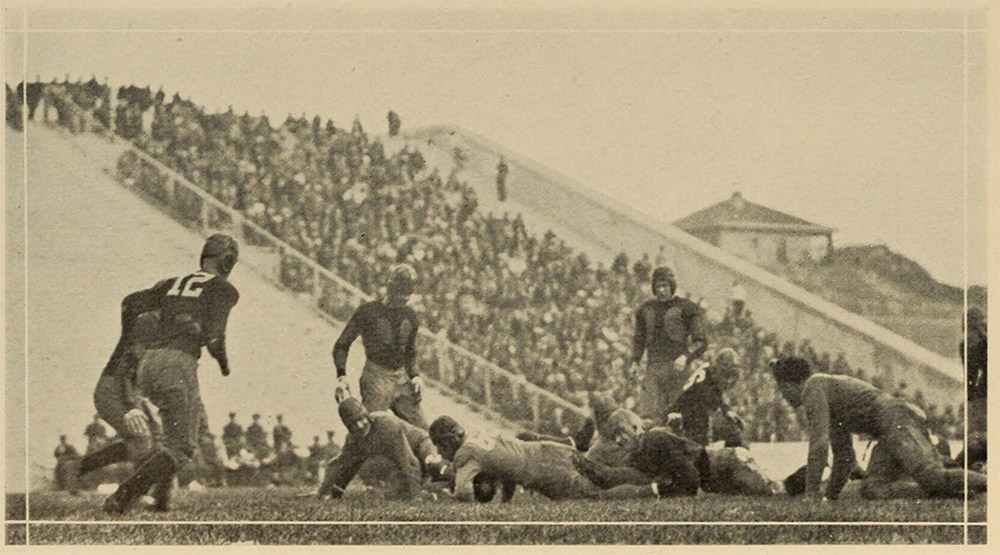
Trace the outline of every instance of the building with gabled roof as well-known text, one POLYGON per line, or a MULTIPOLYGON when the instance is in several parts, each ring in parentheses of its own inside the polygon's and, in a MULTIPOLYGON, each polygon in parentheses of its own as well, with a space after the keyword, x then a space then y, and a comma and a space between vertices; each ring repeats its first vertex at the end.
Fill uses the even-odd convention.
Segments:
POLYGON ((687 232, 722 249, 763 267, 770 267, 804 261, 823 261, 832 251, 833 228, 822 226, 746 200, 740 192, 735 192, 729 199, 700 210, 675 222, 674 225, 687 232))

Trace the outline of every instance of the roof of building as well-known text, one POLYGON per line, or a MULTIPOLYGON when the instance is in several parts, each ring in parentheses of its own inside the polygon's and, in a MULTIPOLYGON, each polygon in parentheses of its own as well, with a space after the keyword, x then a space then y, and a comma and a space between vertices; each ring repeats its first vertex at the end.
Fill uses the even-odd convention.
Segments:
POLYGON ((775 231, 823 235, 831 234, 834 230, 746 200, 740 192, 735 192, 730 198, 703 209, 674 222, 674 225, 690 233, 697 231, 732 229, 767 231, 775 231))

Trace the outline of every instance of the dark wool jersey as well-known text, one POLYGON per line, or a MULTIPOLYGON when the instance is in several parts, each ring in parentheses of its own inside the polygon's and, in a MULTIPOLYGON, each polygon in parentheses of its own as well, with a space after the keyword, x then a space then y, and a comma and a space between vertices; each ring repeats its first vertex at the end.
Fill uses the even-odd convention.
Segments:
MULTIPOLYGON (((151 347, 178 349, 199 359, 202 348, 214 339, 224 341, 228 315, 239 299, 238 291, 224 278, 202 270, 187 275, 163 280, 152 288, 137 293, 136 302, 137 313, 159 310, 160 314, 159 338, 151 347)), ((211 353, 223 363, 225 354, 223 341, 221 353, 211 353)))
POLYGON ((416 454, 426 442, 430 441, 427 432, 409 424, 388 412, 370 413, 371 427, 368 433, 364 435, 354 432, 349 433, 341 451, 328 465, 324 486, 333 497, 340 497, 343 491, 368 459, 380 456, 386 458, 396 469, 402 482, 398 484, 405 497, 411 497, 418 491, 421 481, 421 465, 416 454))
POLYGON ((140 315, 150 310, 151 298, 147 290, 130 293, 121 302, 121 333, 115 348, 108 362, 104 368, 102 374, 116 374, 120 372, 126 373, 137 366, 138 361, 129 347, 139 343, 147 344, 155 341, 158 331, 158 326, 153 324, 157 319, 139 319, 140 315))
POLYGON ((643 434, 638 444, 630 450, 627 465, 647 475, 658 479, 671 478, 671 492, 661 491, 661 495, 676 493, 695 494, 699 488, 703 479, 708 477, 708 461, 705 448, 685 438, 678 436, 663 428, 653 428, 643 434))
POLYGON ((680 413, 682 417, 683 435, 689 439, 702 445, 707 445, 711 413, 723 406, 723 394, 717 385, 710 379, 706 377, 707 364, 691 375, 682 392, 670 411, 680 413))
POLYGON ((368 360, 387 369, 396 370, 405 366, 410 376, 415 375, 415 345, 418 326, 418 321, 415 311, 408 306, 390 307, 380 301, 370 301, 360 306, 349 320, 334 346, 333 353, 334 361, 338 376, 345 376, 347 355, 353 342, 360 334, 368 360))
POLYGON ((691 358, 699 356, 707 349, 707 341, 704 329, 702 308, 690 300, 675 297, 666 301, 650 300, 640 306, 636 313, 636 325, 633 348, 633 360, 637 363, 641 361, 644 353, 648 351, 648 363, 672 362, 683 354, 689 354, 691 358), (688 338, 692 343, 689 351, 688 338))

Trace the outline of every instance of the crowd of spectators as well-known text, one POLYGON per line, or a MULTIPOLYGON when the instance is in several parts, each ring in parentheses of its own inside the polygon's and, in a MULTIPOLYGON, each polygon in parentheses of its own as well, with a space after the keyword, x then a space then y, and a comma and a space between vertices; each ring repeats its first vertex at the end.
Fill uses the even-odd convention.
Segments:
MULTIPOLYGON (((323 119, 290 116, 275 128, 264 114, 209 113, 189 100, 133 86, 118 89, 113 128, 118 133, 195 184, 366 293, 375 294, 390 264, 406 261, 417 269, 421 284, 413 303, 427 329, 578 405, 584 405, 591 390, 615 390, 621 402, 630 403, 637 385, 624 379, 636 308, 649 295, 649 272, 663 257, 662 249, 654 261, 646 253, 632 263, 623 252, 608 266, 572 249, 551 231, 539 236, 528 232, 520 215, 481 213, 473 188, 456 178, 465 158, 456 150, 454 168, 446 177, 426 165, 420 152, 409 147, 388 154, 380 141, 371 139, 357 119, 348 130, 323 119)), ((786 343, 756 326, 740 298, 719 322, 709 322, 710 348, 733 347, 745 358, 747 370, 730 395, 730 404, 750 424, 745 438, 754 441, 799 439, 794 416, 777 392, 764 364, 774 355, 796 353, 810 360, 818 370, 854 375, 922 404, 919 394, 906 391, 905 384, 880 384, 880 377, 847 366, 843 354, 817 353, 808 342, 786 343)), ((84 109, 109 115, 110 90, 90 83, 54 83, 57 98, 85 98, 84 109)), ((310 271, 283 257, 280 281, 292 291, 310 291, 313 285, 310 271)), ((957 409, 923 406, 938 432, 954 438, 960 428, 957 409)), ((118 168, 126 179, 140 170, 125 166, 118 168)))

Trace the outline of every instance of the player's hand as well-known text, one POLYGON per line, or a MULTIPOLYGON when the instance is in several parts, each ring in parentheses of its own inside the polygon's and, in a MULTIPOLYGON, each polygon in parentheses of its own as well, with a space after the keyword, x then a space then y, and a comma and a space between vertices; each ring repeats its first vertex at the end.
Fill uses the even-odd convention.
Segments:
POLYGON ((337 381, 337 386, 335 392, 335 399, 338 404, 342 402, 345 399, 351 396, 350 389, 347 380, 346 376, 340 376, 337 381))
POLYGON ((150 436, 149 423, 148 417, 142 409, 138 408, 134 408, 125 413, 124 420, 126 428, 133 436, 146 437, 150 436))
POLYGON ((745 429, 746 423, 739 415, 732 411, 728 411, 724 414, 727 419, 741 430, 745 429))
POLYGON ((687 355, 680 355, 674 362, 674 369, 679 372, 686 371, 688 363, 688 359, 687 355))
POLYGON ((227 364, 226 366, 220 366, 220 371, 223 377, 226 377, 230 375, 230 369, 227 364))
POLYGON ((413 376, 410 381, 411 387, 415 398, 418 403, 422 397, 422 391, 424 384, 422 377, 418 376, 413 376))

